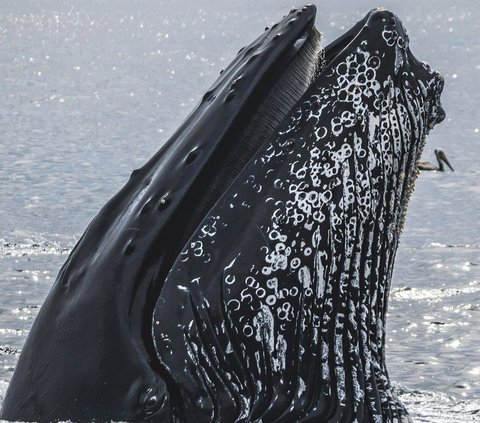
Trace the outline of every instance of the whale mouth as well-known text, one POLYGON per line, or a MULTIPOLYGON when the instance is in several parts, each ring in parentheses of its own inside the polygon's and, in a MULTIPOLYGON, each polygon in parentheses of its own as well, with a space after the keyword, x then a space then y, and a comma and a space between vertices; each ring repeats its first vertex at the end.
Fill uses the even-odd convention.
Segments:
MULTIPOLYGON (((237 57, 227 69, 221 72, 221 77, 203 97, 199 109, 206 104, 222 100, 227 103, 234 101, 235 95, 241 90, 245 77, 244 67, 241 62, 245 62, 247 66, 257 60, 262 60, 261 56, 268 47, 268 43, 277 42, 283 36, 288 35, 287 30, 296 23, 302 14, 308 14, 306 28, 286 43, 290 50, 284 51, 284 56, 265 71, 262 79, 255 87, 255 91, 236 112, 236 117, 224 136, 224 141, 218 142, 198 179, 202 186, 196 186, 187 197, 191 200, 192 196, 198 198, 195 208, 189 210, 177 245, 182 248, 208 212, 257 152, 275 133, 279 125, 289 114, 308 89, 335 58, 340 56, 364 26, 371 13, 347 32, 324 48, 321 48, 321 35, 313 25, 316 11, 315 5, 292 10, 282 21, 267 29, 263 39, 256 41, 240 50, 237 57)), ((185 162, 193 162, 204 147, 198 144, 186 157, 185 162)))

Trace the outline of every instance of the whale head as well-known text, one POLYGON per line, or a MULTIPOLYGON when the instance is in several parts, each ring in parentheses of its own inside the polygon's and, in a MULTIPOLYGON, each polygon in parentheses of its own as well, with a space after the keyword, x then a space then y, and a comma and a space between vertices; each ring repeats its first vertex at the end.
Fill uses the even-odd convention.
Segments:
POLYGON ((416 176, 416 165, 429 130, 445 116, 439 100, 444 79, 410 53, 408 37, 399 19, 388 11, 376 9, 327 48, 319 49, 319 35, 314 26, 315 6, 293 9, 291 13, 242 50, 164 147, 141 168, 133 172, 127 184, 100 211, 68 257, 29 334, 4 400, 3 419, 46 421, 56 420, 199 421, 290 421, 307 417, 375 421, 405 413, 391 390, 384 359, 385 321, 389 286, 398 239, 416 176))

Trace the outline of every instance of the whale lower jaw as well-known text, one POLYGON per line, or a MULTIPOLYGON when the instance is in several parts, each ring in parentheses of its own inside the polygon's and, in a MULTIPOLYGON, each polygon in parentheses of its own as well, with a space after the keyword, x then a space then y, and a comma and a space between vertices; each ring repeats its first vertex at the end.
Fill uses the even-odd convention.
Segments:
POLYGON ((182 406, 178 412, 179 420, 291 422, 303 421, 410 422, 410 417, 393 390, 388 375, 385 356, 385 326, 389 292, 395 257, 407 206, 416 179, 416 163, 429 130, 445 117, 439 101, 444 79, 414 57, 408 48, 408 38, 397 16, 377 9, 325 50, 312 83, 282 123, 240 172, 187 242, 170 271, 155 308, 153 329, 157 356, 179 388, 182 406), (174 313, 176 325, 166 323, 174 313), (181 311, 172 305, 176 302, 183 304, 181 311))

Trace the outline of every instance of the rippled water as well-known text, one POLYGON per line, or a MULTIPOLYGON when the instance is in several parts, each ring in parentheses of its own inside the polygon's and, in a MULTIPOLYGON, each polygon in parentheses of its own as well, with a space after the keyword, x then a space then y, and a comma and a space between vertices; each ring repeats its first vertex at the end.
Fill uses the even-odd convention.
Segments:
MULTIPOLYGON (((0 355, 0 398, 1 402, 27 333, 66 256, 97 211, 127 180, 131 171, 145 162, 168 138, 240 47, 251 41, 266 27, 289 10, 291 4, 276 0, 210 1, 87 0, 81 3, 55 0, 20 1, 2 0, 0 7, 0 73, 2 77, 0 107, 0 355)), ((429 137, 424 158, 433 162, 433 148, 443 147, 456 171, 452 173, 423 173, 417 183, 397 257, 388 315, 388 359, 390 374, 417 422, 480 422, 480 165, 480 119, 479 108, 480 47, 479 42, 480 4, 469 0, 407 1, 382 3, 401 17, 410 34, 413 53, 446 75, 446 86, 443 101, 448 117, 429 137)), ((317 27, 323 32, 328 43, 379 3, 372 1, 330 1, 318 2, 317 27)))

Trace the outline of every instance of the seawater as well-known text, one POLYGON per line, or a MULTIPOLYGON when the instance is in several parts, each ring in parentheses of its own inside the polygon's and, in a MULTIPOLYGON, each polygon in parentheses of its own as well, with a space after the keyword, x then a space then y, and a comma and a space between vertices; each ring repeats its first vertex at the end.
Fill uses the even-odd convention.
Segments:
MULTIPOLYGON (((60 268, 76 241, 103 204, 127 181, 132 170, 142 165, 169 137, 240 48, 289 11, 292 4, 276 0, 209 1, 179 0, 87 0, 81 3, 65 0, 3 0, 0 6, 0 88, 0 308, 0 403, 29 330, 60 268)), ((398 252, 389 303, 387 360, 392 381, 417 422, 480 422, 480 165, 480 93, 478 81, 480 76, 480 3, 466 0, 406 0, 401 2, 345 1, 318 1, 317 23, 326 44, 348 29, 370 9, 381 4, 401 17, 410 35, 412 52, 445 75, 446 83, 443 99, 448 118, 431 132, 423 158, 434 162, 433 148, 443 148, 456 171, 421 173, 409 209, 406 225, 398 252)))

